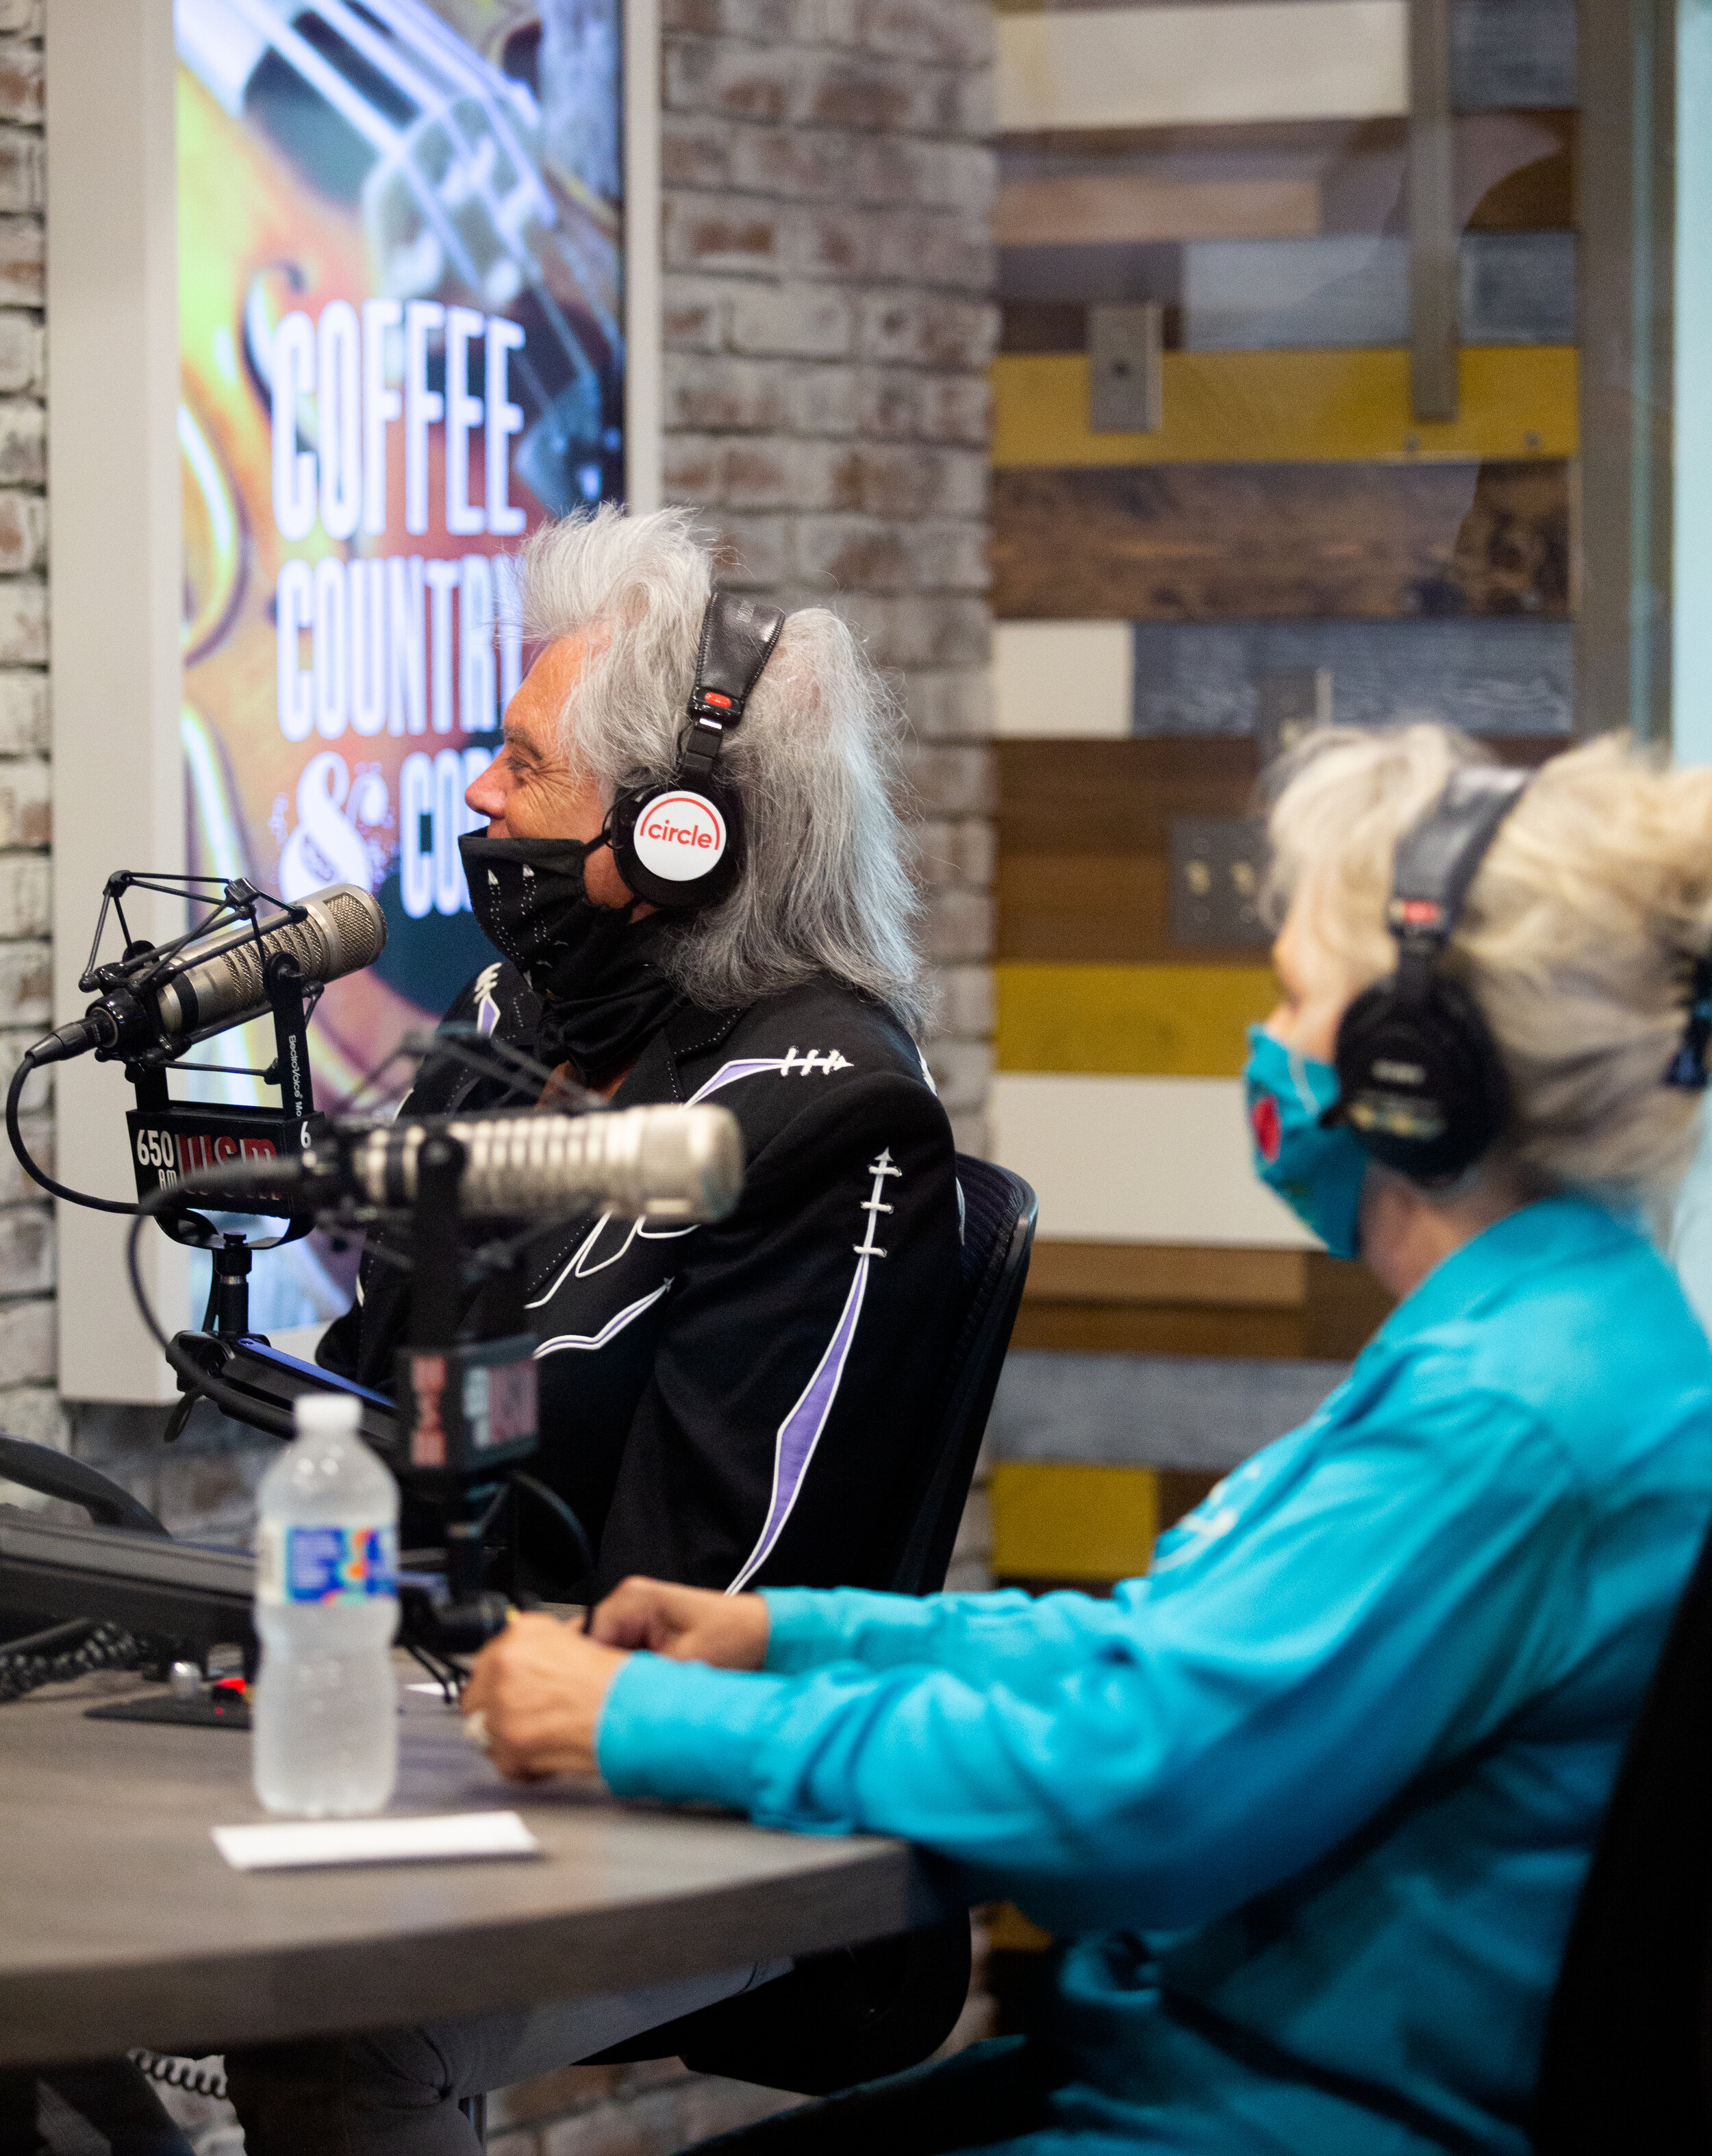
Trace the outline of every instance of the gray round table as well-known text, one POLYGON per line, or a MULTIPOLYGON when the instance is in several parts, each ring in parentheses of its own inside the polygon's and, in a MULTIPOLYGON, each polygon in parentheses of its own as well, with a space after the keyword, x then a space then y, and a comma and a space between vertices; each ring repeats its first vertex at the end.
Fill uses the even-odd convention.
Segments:
POLYGON ((210 1826, 264 1818, 249 1789, 249 1740, 233 1731, 86 1720, 84 1708, 136 1681, 89 1679, 69 1692, 0 1705, 0 2066, 114 2056, 133 2046, 200 2056, 243 2043, 392 2024, 564 1998, 600 1996, 889 1934, 946 1913, 908 1847, 884 1839, 806 1837, 764 1831, 730 1818, 618 1803, 588 1786, 506 1784, 463 1739, 458 1717, 436 1699, 406 1692, 396 1810, 440 1813, 493 1807, 518 1810, 548 1852, 543 1861, 441 1863, 246 1874, 229 1870, 210 1839, 210 1826))

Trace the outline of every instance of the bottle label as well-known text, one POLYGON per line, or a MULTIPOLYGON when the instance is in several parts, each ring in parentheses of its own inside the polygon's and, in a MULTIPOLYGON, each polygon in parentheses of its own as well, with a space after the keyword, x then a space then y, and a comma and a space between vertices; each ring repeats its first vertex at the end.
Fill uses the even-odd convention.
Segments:
POLYGON ((397 1531, 394 1526, 308 1525, 287 1527, 265 1522, 259 1529, 256 1550, 256 1599, 264 1604, 351 1603, 395 1595, 397 1586, 397 1531))

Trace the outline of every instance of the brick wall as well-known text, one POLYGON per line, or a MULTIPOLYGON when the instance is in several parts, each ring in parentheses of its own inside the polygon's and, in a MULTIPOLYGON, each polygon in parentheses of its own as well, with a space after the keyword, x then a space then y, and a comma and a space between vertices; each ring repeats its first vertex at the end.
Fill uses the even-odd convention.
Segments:
MULTIPOLYGON (((0 0, 0 1065, 8 1078, 17 1052, 41 1034, 50 1017, 46 537, 41 0, 0 0)), ((54 1245, 52 1212, 5 1148, 0 1147, 0 1427, 14 1435, 61 1442, 63 1421, 54 1392, 54 1245)), ((46 1081, 35 1081, 25 1097, 24 1127, 36 1157, 52 1163, 52 1133, 46 1081)))
POLYGON ((920 870, 930 890, 930 944, 943 998, 930 1060, 963 1145, 981 1151, 992 1009, 987 578, 987 362, 996 334, 989 215, 996 167, 988 145, 992 21, 990 0, 665 0, 663 127, 666 493, 707 511, 725 533, 735 566, 730 579, 793 603, 834 603, 896 684, 910 716, 920 870))

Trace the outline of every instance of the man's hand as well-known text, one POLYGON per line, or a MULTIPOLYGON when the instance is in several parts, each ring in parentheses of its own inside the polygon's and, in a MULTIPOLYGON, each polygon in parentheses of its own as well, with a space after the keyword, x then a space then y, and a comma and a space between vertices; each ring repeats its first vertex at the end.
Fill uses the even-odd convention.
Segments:
POLYGON ((769 1625, 767 1607, 762 1596, 752 1593, 733 1596, 633 1576, 623 1581, 594 1611, 590 1629, 593 1638, 611 1646, 628 1649, 644 1648, 668 1658, 702 1662, 729 1670, 759 1671, 765 1664, 769 1625))
POLYGON ((542 1613, 515 1614, 505 1630, 481 1650, 461 1698, 465 1717, 482 1716, 489 1754, 500 1773, 511 1779, 532 1781, 560 1773, 596 1774, 595 1735, 607 1693, 626 1656, 542 1613))

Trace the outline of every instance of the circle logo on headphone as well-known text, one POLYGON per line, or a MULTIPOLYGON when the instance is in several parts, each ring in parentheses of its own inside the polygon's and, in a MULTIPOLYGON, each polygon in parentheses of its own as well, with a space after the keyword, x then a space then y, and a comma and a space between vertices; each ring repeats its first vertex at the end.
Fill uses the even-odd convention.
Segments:
POLYGON ((635 854, 643 866, 656 875, 673 882, 685 882, 710 873, 723 856, 728 842, 726 822, 710 800, 695 792, 679 790, 659 794, 648 802, 636 819, 633 839, 635 854))

